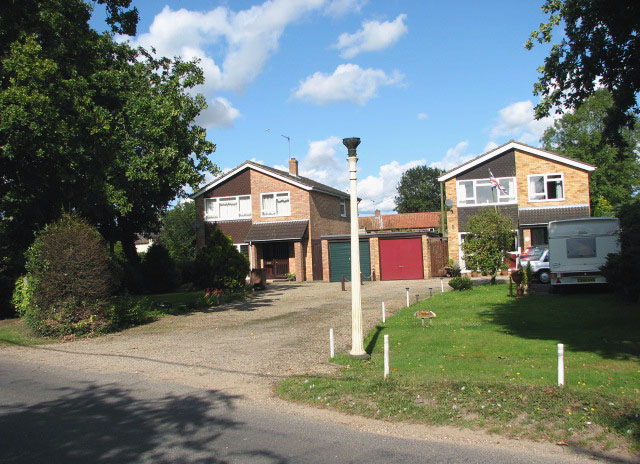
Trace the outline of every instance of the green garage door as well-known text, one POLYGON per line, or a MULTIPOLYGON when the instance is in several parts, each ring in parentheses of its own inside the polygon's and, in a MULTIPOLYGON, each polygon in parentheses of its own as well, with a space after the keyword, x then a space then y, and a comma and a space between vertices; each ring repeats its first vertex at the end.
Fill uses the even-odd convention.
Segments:
MULTIPOLYGON (((351 282, 351 259, 350 242, 329 242, 329 249, 330 271, 330 282, 336 282, 341 281, 342 275, 351 282)), ((371 274, 370 255, 369 240, 360 241, 360 264, 363 280, 369 281, 371 274)))

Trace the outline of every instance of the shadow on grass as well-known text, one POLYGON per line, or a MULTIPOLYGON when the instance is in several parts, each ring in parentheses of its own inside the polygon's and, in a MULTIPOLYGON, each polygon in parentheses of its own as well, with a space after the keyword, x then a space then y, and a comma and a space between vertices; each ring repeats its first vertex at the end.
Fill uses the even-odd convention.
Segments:
MULTIPOLYGON (((60 388, 51 392, 54 399, 33 404, 4 404, 0 420, 0 430, 2 446, 0 461, 15 463, 48 462, 118 463, 125 462, 167 462, 224 463, 225 445, 218 440, 225 434, 244 428, 244 423, 228 418, 237 398, 217 391, 179 395, 169 395, 162 398, 140 400, 130 391, 114 384, 101 385, 85 382, 73 387, 60 388)), ((245 460, 258 456, 270 462, 286 462, 282 457, 276 456, 269 450, 254 449, 246 452, 245 460)))
POLYGON ((371 355, 377 343, 377 341, 381 332, 383 331, 385 327, 378 324, 373 332, 371 332, 371 337, 367 344, 365 350, 367 354, 371 355))
POLYGON ((509 298, 508 303, 495 305, 480 314, 484 320, 501 326, 505 332, 524 338, 534 339, 555 340, 566 345, 567 349, 596 353, 607 359, 632 360, 640 360, 640 333, 637 329, 640 325, 640 305, 628 303, 614 294, 598 291, 588 290, 586 294, 575 291, 560 295, 533 295, 522 298, 509 298))

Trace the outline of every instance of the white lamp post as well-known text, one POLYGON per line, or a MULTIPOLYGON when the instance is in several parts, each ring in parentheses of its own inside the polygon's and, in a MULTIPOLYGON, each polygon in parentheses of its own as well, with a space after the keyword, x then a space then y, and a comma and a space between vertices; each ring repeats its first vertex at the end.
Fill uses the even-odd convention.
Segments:
POLYGON ((348 157, 350 177, 350 199, 351 251, 351 278, 352 300, 352 348, 350 352, 350 356, 360 359, 368 359, 369 356, 364 349, 363 344, 362 310, 361 305, 360 263, 359 242, 359 237, 357 183, 357 156, 356 149, 360 142, 360 138, 343 138, 343 143, 348 149, 348 157))

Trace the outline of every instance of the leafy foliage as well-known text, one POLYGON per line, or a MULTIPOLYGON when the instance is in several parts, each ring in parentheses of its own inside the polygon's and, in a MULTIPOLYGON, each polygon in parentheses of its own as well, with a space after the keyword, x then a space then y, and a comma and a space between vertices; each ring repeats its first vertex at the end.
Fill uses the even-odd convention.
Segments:
POLYGON ((140 267, 145 284, 146 290, 151 293, 164 293, 174 291, 178 286, 180 282, 180 276, 175 263, 169 254, 168 250, 162 244, 154 243, 149 248, 145 254, 140 267))
POLYGON ((105 301, 110 297, 113 286, 113 280, 110 273, 109 258, 106 248, 95 229, 84 220, 65 215, 58 221, 46 227, 37 237, 34 243, 27 252, 26 277, 17 281, 14 301, 19 313, 37 333, 45 335, 77 335, 106 330, 109 324, 108 306, 105 301))
POLYGON ((177 265, 183 282, 192 282, 194 279, 194 268, 193 264, 196 256, 196 235, 193 224, 196 219, 195 208, 195 202, 188 202, 177 205, 165 213, 162 219, 162 227, 159 236, 159 242, 167 248, 169 255, 177 265))
POLYGON ((454 277, 450 279, 449 284, 454 290, 463 290, 472 289, 473 285, 473 281, 468 277, 464 276, 465 277, 457 276, 459 277, 454 277))
POLYGON ((495 283, 497 272, 507 267, 504 261, 505 252, 509 250, 514 239, 513 224, 510 218, 491 208, 485 208, 479 213, 471 217, 466 226, 468 233, 462 245, 467 266, 471 269, 477 269, 491 275, 491 282, 495 283))
POLYGON ((220 229, 214 227, 207 230, 207 235, 204 247, 197 252, 196 260, 197 278, 195 284, 201 288, 236 289, 242 287, 249 272, 249 263, 246 257, 237 251, 230 238, 223 233, 220 229))
POLYGON ((549 16, 549 21, 540 25, 538 30, 533 31, 525 46, 530 50, 535 43, 551 43, 553 29, 564 23, 564 36, 560 43, 554 44, 540 71, 541 75, 534 87, 534 94, 544 96, 536 108, 536 118, 547 116, 554 107, 560 113, 562 107, 576 108, 600 86, 611 91, 614 105, 607 110, 606 124, 609 138, 621 143, 619 128, 623 126, 632 127, 635 122, 629 114, 629 109, 638 114, 637 96, 640 89, 640 48, 637 41, 640 33, 640 4, 635 0, 621 0, 614 2, 603 0, 547 0, 541 9, 549 16))
POLYGON ((626 128, 620 129, 620 134, 625 143, 622 147, 612 145, 604 136, 606 116, 615 103, 610 92, 605 89, 599 89, 573 112, 564 114, 554 125, 546 130, 541 140, 544 148, 598 167, 590 176, 590 193, 594 215, 603 216, 610 215, 623 203, 629 200, 640 185, 640 166, 635 150, 640 140, 640 127, 637 123, 637 118, 633 117, 634 125, 633 130, 626 128))
POLYGON ((436 179, 444 173, 441 169, 424 166, 417 166, 404 172, 397 187, 397 195, 395 198, 396 206, 395 210, 399 213, 405 213, 435 211, 440 211, 440 184, 436 179))
POLYGON ((636 197, 631 201, 621 207, 619 212, 620 228, 620 245, 621 249, 620 253, 615 254, 611 254, 607 257, 607 261, 602 271, 608 282, 612 286, 630 299, 636 301, 640 299, 640 288, 638 285, 638 278, 640 275, 640 198, 636 197))
MULTIPOLYGON (((0 17, 0 169, 3 181, 0 185, 0 256, 5 257, 0 265, 0 284, 22 273, 24 251, 31 243, 33 232, 56 220, 62 211, 75 211, 87 218, 112 245, 121 240, 128 261, 137 262, 134 243, 136 233, 157 231, 159 218, 170 200, 182 194, 185 184, 194 187, 202 181, 205 171, 217 171, 207 156, 216 148, 206 137, 205 130, 193 122, 206 105, 203 95, 194 95, 191 88, 203 83, 203 73, 196 63, 155 57, 141 49, 135 50, 125 43, 116 43, 111 34, 99 34, 89 27, 92 6, 82 0, 13 0, 0 17)), ((134 34, 137 10, 127 10, 130 0, 97 0, 107 8, 107 21, 115 32, 134 34)))

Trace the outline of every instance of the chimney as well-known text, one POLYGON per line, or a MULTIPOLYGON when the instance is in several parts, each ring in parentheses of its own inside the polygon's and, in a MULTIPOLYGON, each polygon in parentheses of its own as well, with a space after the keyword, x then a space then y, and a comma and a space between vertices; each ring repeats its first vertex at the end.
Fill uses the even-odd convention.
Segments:
POLYGON ((381 213, 379 209, 376 209, 375 212, 375 216, 380 216, 381 213))
POLYGON ((289 173, 294 176, 298 177, 298 162, 296 158, 290 158, 289 161, 289 173))

